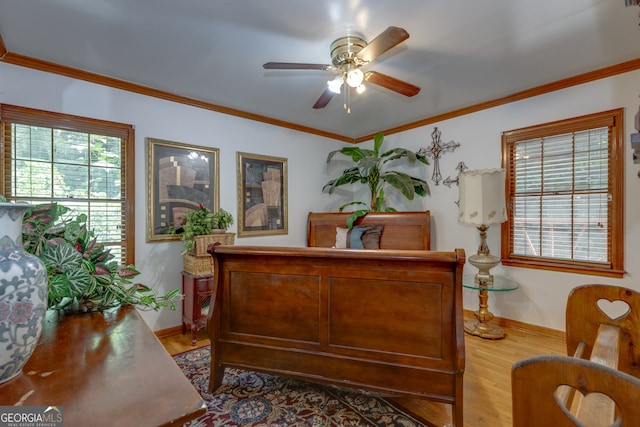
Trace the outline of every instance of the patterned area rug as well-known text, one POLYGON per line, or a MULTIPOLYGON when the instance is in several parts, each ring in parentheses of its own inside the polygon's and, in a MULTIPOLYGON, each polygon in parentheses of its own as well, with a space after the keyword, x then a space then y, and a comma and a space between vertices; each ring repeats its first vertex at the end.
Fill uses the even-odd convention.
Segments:
POLYGON ((346 391, 335 387, 320 385, 272 375, 227 368, 220 388, 213 395, 207 392, 209 378, 210 350, 208 346, 172 356, 176 362, 203 397, 208 407, 208 414, 185 425, 192 427, 226 426, 261 427, 273 426, 328 427, 356 426, 361 427, 422 427, 426 426, 407 413, 393 406, 384 399, 361 393, 346 391))

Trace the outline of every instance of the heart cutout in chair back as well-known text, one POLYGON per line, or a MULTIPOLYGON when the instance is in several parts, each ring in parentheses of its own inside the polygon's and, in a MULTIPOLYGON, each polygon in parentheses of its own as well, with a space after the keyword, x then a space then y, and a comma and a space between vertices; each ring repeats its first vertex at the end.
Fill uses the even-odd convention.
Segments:
POLYGON ((600 311, 607 316, 612 320, 619 320, 625 317, 629 314, 631 309, 629 304, 627 302, 620 300, 609 301, 609 300, 602 298, 597 301, 597 305, 600 311))
MULTIPOLYGON (((568 385, 558 385, 554 393, 554 397, 556 402, 562 411, 576 426, 603 427, 616 427, 620 425, 621 419, 619 418, 612 421, 614 422, 591 417, 589 420, 579 419, 572 413, 571 409, 575 410, 579 405, 592 405, 595 407, 611 404, 616 405, 614 413, 617 414, 619 413, 617 406, 610 397, 602 393, 597 392, 589 393, 585 396, 581 391, 568 385), (560 399, 563 394, 569 396, 569 400, 566 404, 560 399)), ((599 412, 597 415, 601 415, 599 412)))

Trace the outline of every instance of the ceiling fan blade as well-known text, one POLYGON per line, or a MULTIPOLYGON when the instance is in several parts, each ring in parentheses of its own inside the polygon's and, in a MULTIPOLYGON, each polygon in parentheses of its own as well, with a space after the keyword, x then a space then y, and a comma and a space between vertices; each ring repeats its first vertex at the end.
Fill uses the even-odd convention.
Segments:
POLYGON ((319 109, 323 108, 328 105, 328 104, 334 96, 336 94, 327 88, 324 91, 313 106, 314 109, 319 109))
POLYGON ((383 87, 409 97, 419 94, 420 88, 411 84, 394 78, 384 74, 378 73, 373 71, 365 72, 365 80, 369 82, 383 87))
POLYGON ((409 38, 408 32, 402 28, 390 26, 364 47, 357 55, 358 58, 366 62, 370 62, 385 52, 409 38))
POLYGON ((316 70, 320 70, 324 71, 333 69, 333 65, 323 64, 295 63, 278 62, 270 62, 263 64, 263 69, 301 69, 316 70))

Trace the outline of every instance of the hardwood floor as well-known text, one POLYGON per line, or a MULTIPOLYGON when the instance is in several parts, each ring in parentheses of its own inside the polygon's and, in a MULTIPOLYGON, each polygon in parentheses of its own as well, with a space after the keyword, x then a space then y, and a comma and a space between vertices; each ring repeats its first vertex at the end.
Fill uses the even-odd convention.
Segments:
POLYGON ((173 355, 199 347, 211 344, 206 335, 204 329, 198 332, 196 346, 191 346, 191 332, 189 331, 185 334, 179 334, 166 337, 159 339, 169 353, 173 355))
MULTIPOLYGON (((464 377, 464 414, 466 427, 512 427, 511 404, 511 368, 514 362, 531 356, 543 354, 566 354, 564 339, 539 334, 506 326, 507 338, 500 340, 486 340, 475 336, 465 335, 466 353, 466 367, 464 377)), ((394 398, 395 402, 416 414, 434 426, 441 427, 451 422, 450 406, 416 399, 394 398)), ((192 349, 190 334, 171 336, 160 340, 171 355, 192 349)), ((203 330, 198 335, 197 347, 210 344, 203 330)))

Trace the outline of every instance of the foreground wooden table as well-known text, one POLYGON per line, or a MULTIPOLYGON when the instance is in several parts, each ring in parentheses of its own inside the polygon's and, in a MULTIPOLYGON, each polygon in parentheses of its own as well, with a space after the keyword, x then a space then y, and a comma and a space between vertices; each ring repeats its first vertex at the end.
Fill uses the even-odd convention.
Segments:
POLYGON ((70 314, 51 311, 47 313, 44 330, 37 347, 20 376, 0 385, 0 405, 49 406, 63 406, 64 426, 146 426, 181 425, 206 413, 206 407, 201 397, 185 376, 132 305, 103 312, 70 314))

